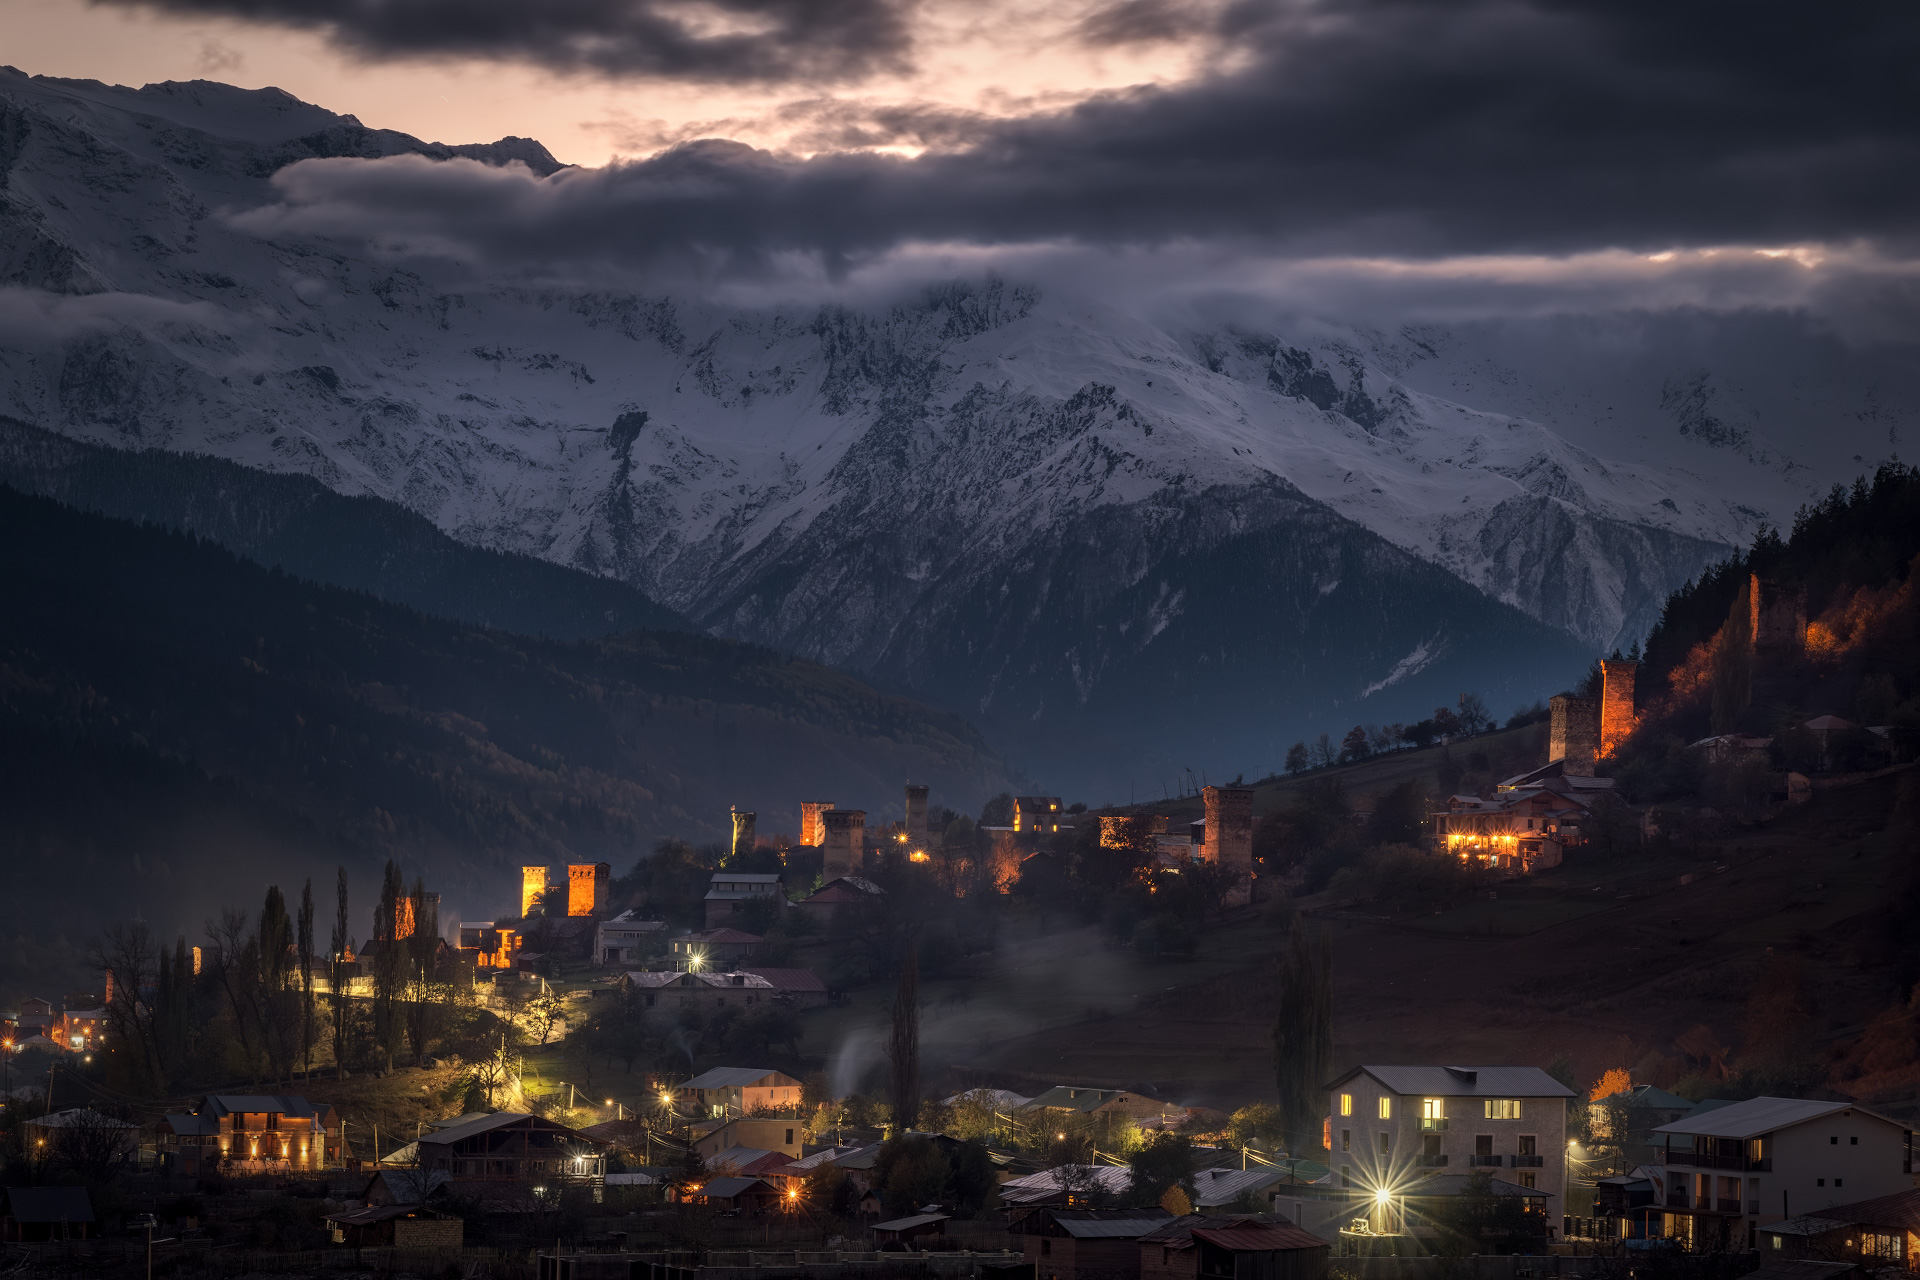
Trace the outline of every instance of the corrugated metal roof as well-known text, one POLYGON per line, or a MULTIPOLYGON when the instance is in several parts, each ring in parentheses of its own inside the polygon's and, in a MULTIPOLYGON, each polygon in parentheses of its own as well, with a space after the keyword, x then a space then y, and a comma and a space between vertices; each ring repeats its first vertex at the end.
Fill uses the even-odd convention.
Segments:
POLYGON ((754 1148, 743 1146, 732 1146, 707 1158, 706 1163, 709 1168, 716 1170, 729 1166, 736 1172, 744 1171, 745 1167, 771 1153, 766 1149, 754 1148))
POLYGON ((212 1116, 203 1116, 189 1113, 167 1114, 163 1120, 176 1135, 209 1135, 218 1133, 218 1120, 212 1116))
MULTIPOLYGON (((426 1145, 450 1145, 504 1127, 539 1118, 525 1113, 503 1113, 487 1116, 424 1136, 419 1141, 426 1145)), ((564 1133, 575 1135, 582 1140, 604 1146, 608 1144, 555 1122, 539 1120, 541 1125, 550 1125, 564 1133)))
POLYGON ((1850 1103, 1767 1097, 1760 1097, 1727 1105, 1706 1113, 1690 1115, 1650 1131, 1656 1134, 1671 1134, 1746 1139, 1846 1111, 1858 1111, 1877 1119, 1886 1119, 1850 1103))
POLYGON ((203 1107, 209 1104, 229 1113, 260 1113, 310 1117, 316 1113, 306 1097, 291 1095, 258 1095, 216 1094, 207 1096, 203 1107))
MULTIPOLYGON (((1920 1232, 1920 1189, 1909 1189, 1873 1199, 1823 1208, 1819 1212, 1819 1217, 1833 1222, 1837 1225, 1886 1227, 1897 1226, 1909 1231, 1920 1232)), ((1782 1224, 1775 1224, 1762 1230, 1780 1230, 1782 1224)))
POLYGON ((675 1089, 706 1090, 753 1086, 768 1082, 770 1087, 799 1087, 802 1082, 782 1073, 768 1068, 722 1067, 711 1069, 682 1084, 676 1085, 675 1089))
POLYGON ((1059 1194, 1070 1189, 1081 1190, 1093 1185, 1106 1192, 1118 1194, 1128 1189, 1131 1181, 1131 1170, 1124 1166, 1061 1166, 1012 1179, 1001 1184, 999 1190, 1003 1203, 1029 1203, 1059 1194))
POLYGON ((775 1188, 758 1177, 722 1177, 709 1180, 701 1188, 698 1194, 707 1197, 725 1199, 732 1198, 757 1187, 770 1194, 775 1194, 775 1188))
POLYGON ((1264 1252, 1329 1247, 1327 1241, 1299 1227, 1287 1224, 1245 1222, 1217 1228, 1195 1227, 1191 1229, 1192 1236, 1222 1248, 1237 1252, 1264 1252))
POLYGON ((741 971, 765 978, 775 991, 814 992, 825 994, 827 988, 815 972, 806 968, 777 968, 753 966, 743 966, 741 971))
POLYGON ((1126 1238, 1139 1238, 1161 1227, 1167 1219, 1161 1217, 1142 1217, 1083 1219, 1062 1217, 1056 1220, 1056 1225, 1065 1233, 1077 1239, 1126 1238))
POLYGON ((1256 1191, 1287 1180, 1289 1176, 1288 1170, 1276 1167, 1255 1166, 1245 1169, 1220 1169, 1204 1170, 1194 1175, 1194 1204, 1203 1207, 1212 1207, 1229 1203, 1248 1191, 1256 1191))
POLYGON ((796 1170, 809 1171, 820 1166, 833 1163, 843 1157, 857 1152, 861 1148, 851 1147, 830 1147, 824 1150, 815 1152, 789 1163, 789 1169, 796 1170))
POLYGON ((1359 1065, 1326 1086, 1330 1090, 1365 1072, 1393 1093, 1405 1096, 1457 1096, 1503 1098, 1571 1098, 1574 1092, 1537 1067, 1507 1066, 1476 1066, 1359 1065))
POLYGON ((903 1230, 949 1220, 949 1215, 934 1213, 912 1216, 874 1224, 872 1230, 903 1230))

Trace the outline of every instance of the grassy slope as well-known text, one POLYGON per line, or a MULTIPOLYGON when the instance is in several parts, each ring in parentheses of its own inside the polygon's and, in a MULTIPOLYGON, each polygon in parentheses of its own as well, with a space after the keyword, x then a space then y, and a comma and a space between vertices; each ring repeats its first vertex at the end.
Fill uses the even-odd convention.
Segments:
MULTIPOLYGON (((1390 922, 1350 912, 1316 912, 1335 940, 1335 1061, 1468 1061, 1546 1064, 1567 1053, 1583 1075, 1672 1054, 1674 1037, 1701 1022, 1736 1049, 1745 997, 1770 948, 1804 961, 1822 1043, 1853 1035, 1889 998, 1886 978, 1871 957, 1876 920, 1896 855, 1880 838, 1896 780, 1882 779, 1819 794, 1810 804, 1694 858, 1650 854, 1610 861, 1576 856, 1559 870, 1501 886, 1498 897, 1413 921, 1390 922)), ((1017 1085, 1045 1081, 1154 1085, 1172 1099, 1230 1106, 1269 1095, 1272 926, 1255 909, 1211 928, 1191 962, 1154 962, 1103 948, 1094 929, 1009 940, 980 977, 922 983, 926 1068, 943 1085, 973 1078, 958 1066, 1017 1085)), ((808 1056, 876 1064, 891 991, 875 990, 809 1018, 808 1056)), ((1404 771, 1428 767, 1410 754, 1349 770, 1355 790, 1392 784, 1404 771)), ((1268 804, 1289 784, 1262 789, 1268 804)))

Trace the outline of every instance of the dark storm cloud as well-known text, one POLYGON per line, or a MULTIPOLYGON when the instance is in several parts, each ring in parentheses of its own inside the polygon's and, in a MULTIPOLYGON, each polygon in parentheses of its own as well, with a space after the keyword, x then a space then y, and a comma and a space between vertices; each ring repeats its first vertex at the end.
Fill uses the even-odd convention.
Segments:
POLYGON ((671 0, 95 0, 183 15, 230 17, 323 31, 338 45, 363 57, 473 57, 526 62, 561 71, 583 70, 720 83, 850 80, 904 65, 911 44, 910 29, 899 0, 701 0, 697 5, 671 0))
POLYGON ((745 257, 800 250, 843 262, 910 243, 1144 245, 1204 240, 1295 254, 1563 254, 1607 246, 1652 250, 1676 245, 1860 241, 1905 245, 1920 198, 1920 25, 1904 7, 1838 3, 1812 11, 1748 5, 1374 0, 1373 4, 1242 6, 1223 15, 1243 56, 1240 70, 1190 85, 1110 94, 1057 114, 993 122, 945 121, 966 146, 907 159, 853 153, 790 159, 719 141, 689 144, 643 162, 546 179, 408 160, 307 162, 280 176, 284 205, 249 216, 257 228, 372 235, 504 261, 633 260, 684 250, 745 257))

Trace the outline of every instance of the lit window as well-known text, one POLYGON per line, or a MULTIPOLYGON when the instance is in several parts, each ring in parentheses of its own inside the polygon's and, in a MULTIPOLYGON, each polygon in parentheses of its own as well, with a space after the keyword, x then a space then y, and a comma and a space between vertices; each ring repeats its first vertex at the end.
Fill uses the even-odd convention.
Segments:
POLYGON ((1521 1118, 1521 1104, 1519 1100, 1511 1099, 1489 1099, 1484 1102, 1485 1119, 1516 1120, 1521 1118))
POLYGON ((1383 1096, 1378 1101, 1378 1117, 1382 1119, 1390 1119, 1392 1114, 1392 1101, 1390 1097, 1383 1096))
POLYGON ((1444 1119, 1444 1100, 1437 1098, 1423 1099, 1421 1119, 1430 1121, 1444 1119))
POLYGON ((1340 1106, 1339 1113, 1343 1116, 1351 1116, 1353 1113, 1353 1096, 1349 1093, 1344 1093, 1340 1095, 1340 1106))

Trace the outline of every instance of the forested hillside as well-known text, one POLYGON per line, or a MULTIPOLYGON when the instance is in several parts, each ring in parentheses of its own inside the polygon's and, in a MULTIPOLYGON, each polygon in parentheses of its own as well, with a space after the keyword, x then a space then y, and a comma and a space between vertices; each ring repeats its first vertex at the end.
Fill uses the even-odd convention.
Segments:
POLYGON ((369 871, 390 856, 444 894, 444 919, 513 907, 520 863, 607 860, 624 869, 663 835, 718 838, 730 803, 762 812, 761 829, 776 832, 805 796, 824 793, 883 812, 907 778, 931 783, 938 801, 969 809, 1006 784, 1000 763, 965 720, 877 692, 833 670, 757 648, 683 632, 640 632, 565 644, 463 625, 261 567, 189 535, 107 519, 0 487, 0 806, 9 817, 0 827, 0 991, 79 972, 80 941, 106 920, 141 914, 167 937, 229 903, 253 904, 269 880, 288 886, 344 862, 370 895, 369 871))
POLYGON ((499 552, 458 542, 403 506, 376 497, 342 495, 306 475, 269 472, 198 454, 108 448, 80 443, 0 415, 0 482, 86 510, 197 534, 260 563, 318 583, 358 589, 439 617, 560 639, 577 639, 639 629, 688 629, 686 619, 627 584, 524 555, 499 552))

